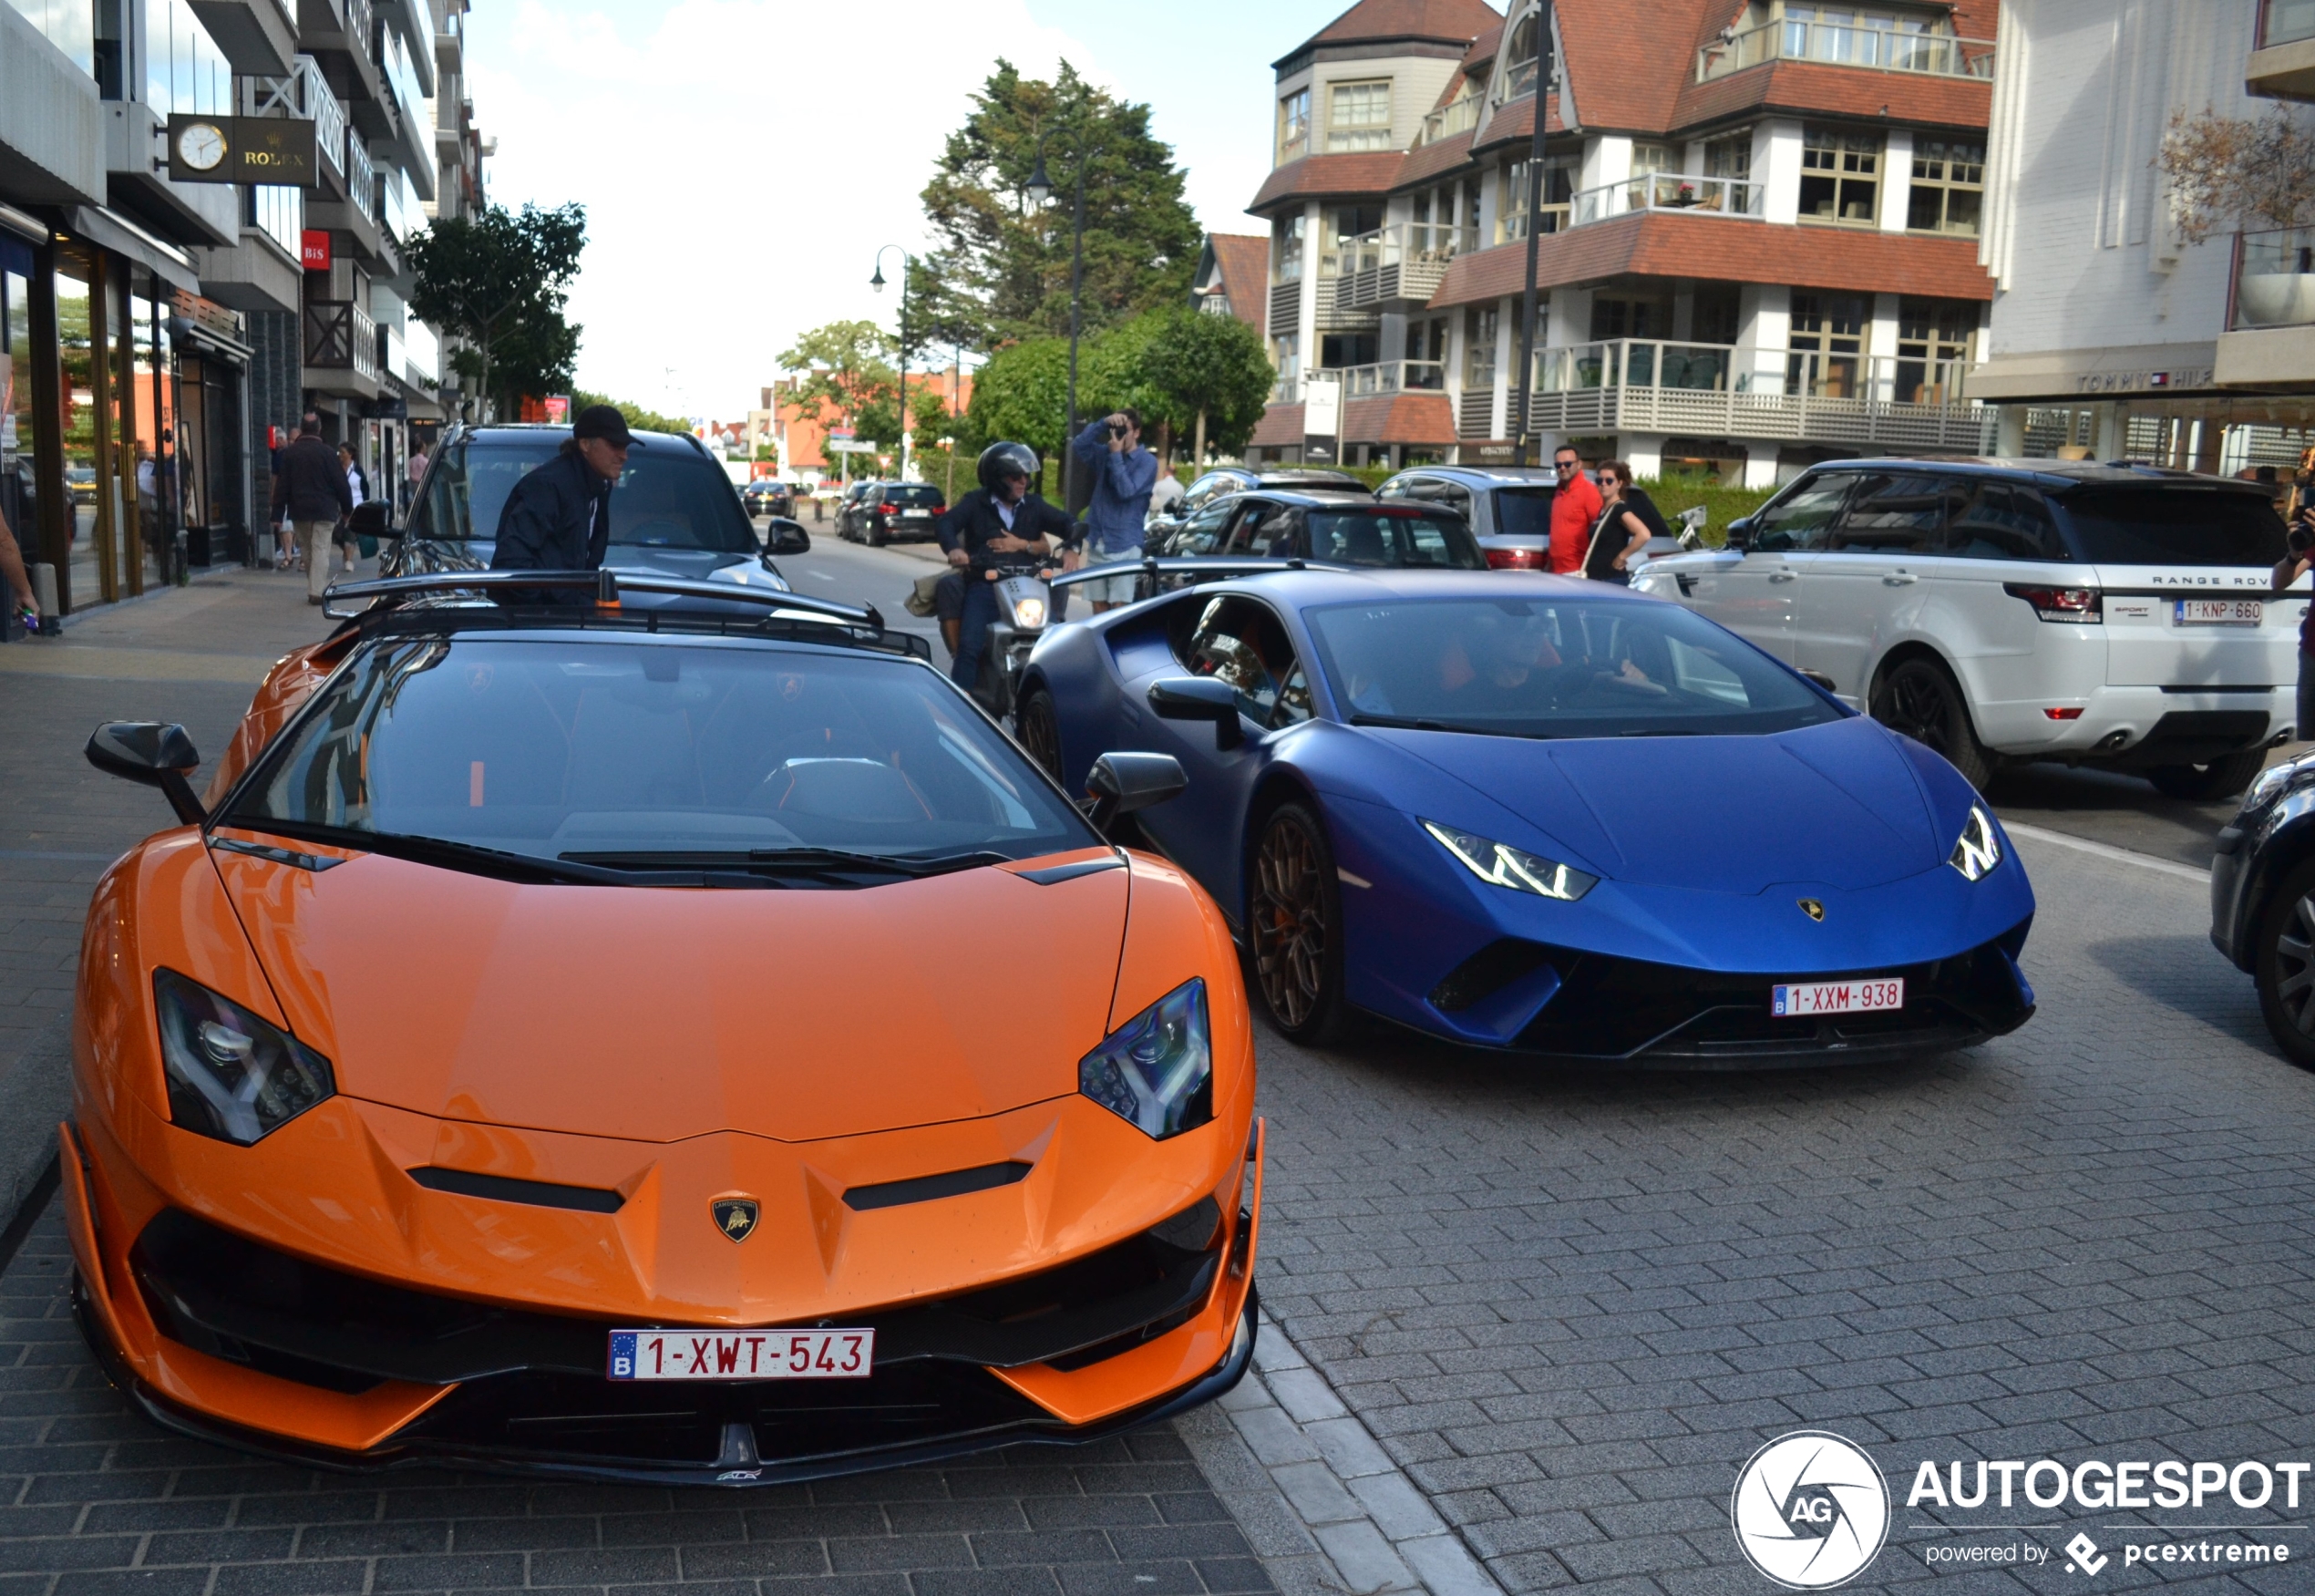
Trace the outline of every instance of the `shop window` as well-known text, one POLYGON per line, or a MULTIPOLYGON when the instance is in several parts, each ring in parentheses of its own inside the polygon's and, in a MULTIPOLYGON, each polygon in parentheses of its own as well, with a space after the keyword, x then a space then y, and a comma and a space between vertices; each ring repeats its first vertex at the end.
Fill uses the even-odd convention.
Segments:
POLYGON ((1308 153, 1311 94, 1306 88, 1281 98, 1279 110, 1279 142, 1278 163, 1282 164, 1301 158, 1308 153))
POLYGON ((1391 83, 1387 80, 1335 84, 1330 87, 1327 149, 1335 153, 1386 150, 1393 148, 1391 130, 1391 83))
POLYGON ((1804 129, 1799 220, 1852 226, 1877 225, 1879 170, 1883 150, 1881 136, 1875 132, 1813 127, 1804 129))
POLYGON ((1918 138, 1913 157, 1908 217, 1908 230, 1975 237, 1980 233, 1983 196, 1985 147, 1981 140, 1918 138))

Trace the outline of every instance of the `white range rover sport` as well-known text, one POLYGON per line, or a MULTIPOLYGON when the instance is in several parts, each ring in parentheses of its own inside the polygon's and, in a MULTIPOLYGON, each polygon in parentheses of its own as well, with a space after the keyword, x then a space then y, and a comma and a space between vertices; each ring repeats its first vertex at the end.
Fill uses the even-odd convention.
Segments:
POLYGON ((1695 608, 1817 679, 1844 700, 1936 749, 1980 787, 2003 762, 2050 759, 2136 772, 2176 798, 2217 798, 2239 793, 2260 770, 2267 749, 2294 735, 2299 626, 2309 603, 2307 578, 2279 596, 2269 591, 2286 533, 2266 489, 2248 483, 2146 468, 2066 462, 1889 459, 1833 462, 1809 469, 1755 514, 1730 525, 1728 548, 1652 560, 1634 574, 1634 588, 1695 608))

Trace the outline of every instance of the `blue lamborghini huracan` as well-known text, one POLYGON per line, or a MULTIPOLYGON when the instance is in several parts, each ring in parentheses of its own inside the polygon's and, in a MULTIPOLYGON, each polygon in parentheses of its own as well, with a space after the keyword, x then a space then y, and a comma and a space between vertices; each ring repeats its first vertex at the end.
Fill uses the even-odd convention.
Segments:
POLYGON ((2018 966, 2034 898, 2009 840, 1966 781, 1935 754, 1857 714, 1771 656, 1693 612, 1610 586, 1526 573, 1254 568, 1231 580, 1202 561, 1202 582, 1054 631, 1031 657, 1015 722, 1022 743, 1074 792, 1100 753, 1131 749, 1174 755, 1190 777, 1182 796, 1134 817, 1149 842, 1207 887, 1240 931, 1273 1020, 1291 1039, 1320 1040, 1353 1008, 1461 1042, 1572 1057, 1690 1069, 1862 1061, 1970 1045, 2024 1024, 2035 1000, 2018 966))

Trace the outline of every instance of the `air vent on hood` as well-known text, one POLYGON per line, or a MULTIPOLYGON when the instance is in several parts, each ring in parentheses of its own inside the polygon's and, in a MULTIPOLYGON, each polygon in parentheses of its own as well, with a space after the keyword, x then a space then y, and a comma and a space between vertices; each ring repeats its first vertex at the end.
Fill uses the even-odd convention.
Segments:
POLYGON ((623 1205, 623 1197, 616 1190, 541 1182, 428 1166, 407 1170, 414 1181, 430 1189, 490 1200, 600 1213, 616 1213, 623 1205))
POLYGON ((1011 1185, 1023 1179, 1034 1166, 1017 1159, 939 1174, 849 1189, 843 1196, 847 1206, 859 1212, 946 1198, 1011 1185))

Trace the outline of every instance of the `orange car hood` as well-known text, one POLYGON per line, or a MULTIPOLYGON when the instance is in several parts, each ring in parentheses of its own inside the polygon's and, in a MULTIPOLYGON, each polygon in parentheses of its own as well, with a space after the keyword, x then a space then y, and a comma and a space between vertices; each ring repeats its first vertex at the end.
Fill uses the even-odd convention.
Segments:
POLYGON ((983 1117, 1075 1091, 1077 1061, 1106 1035, 1125 928, 1130 871, 1112 869, 1044 886, 996 867, 861 890, 674 890, 509 883, 376 855, 357 856, 322 873, 216 849, 211 854, 294 1033, 333 1060, 342 1094, 448 1118, 659 1142, 727 1129, 796 1142, 983 1117), (1056 953, 1085 976, 1055 981, 1056 953))

